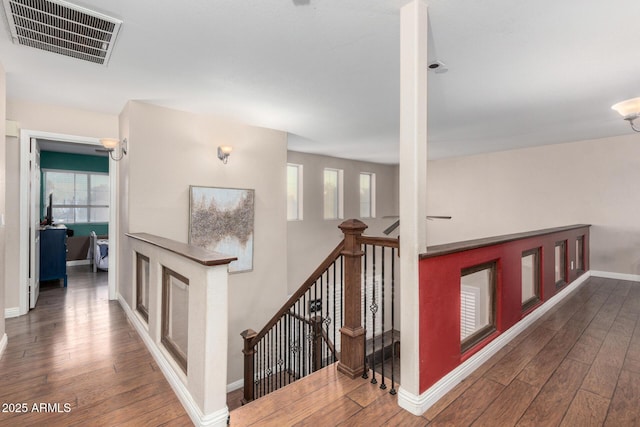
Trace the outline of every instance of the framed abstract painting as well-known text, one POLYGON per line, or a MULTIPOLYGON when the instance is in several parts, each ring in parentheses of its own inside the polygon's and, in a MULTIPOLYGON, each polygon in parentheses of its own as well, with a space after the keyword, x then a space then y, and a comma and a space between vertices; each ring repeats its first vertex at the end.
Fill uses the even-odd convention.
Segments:
POLYGON ((241 189, 210 187, 190 186, 190 207, 189 244, 201 247, 208 250, 237 257, 238 259, 229 264, 229 272, 244 272, 253 270, 254 213, 254 189, 241 189))

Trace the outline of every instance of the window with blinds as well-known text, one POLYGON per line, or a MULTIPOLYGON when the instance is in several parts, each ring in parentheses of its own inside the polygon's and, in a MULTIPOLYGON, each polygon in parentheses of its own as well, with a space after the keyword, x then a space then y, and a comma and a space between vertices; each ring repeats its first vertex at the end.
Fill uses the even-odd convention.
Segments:
POLYGON ((491 262, 463 269, 461 273, 460 292, 460 329, 461 351, 464 352, 470 349, 496 330, 495 323, 496 316, 495 309, 496 275, 496 261, 491 262))
MULTIPOLYGON (((54 222, 67 224, 82 223, 105 223, 109 221, 109 200, 110 196, 109 175, 104 173, 77 171, 49 170, 43 170, 44 186, 44 195, 53 194, 53 203, 52 210, 54 222)), ((42 205, 43 210, 47 207, 42 205)))

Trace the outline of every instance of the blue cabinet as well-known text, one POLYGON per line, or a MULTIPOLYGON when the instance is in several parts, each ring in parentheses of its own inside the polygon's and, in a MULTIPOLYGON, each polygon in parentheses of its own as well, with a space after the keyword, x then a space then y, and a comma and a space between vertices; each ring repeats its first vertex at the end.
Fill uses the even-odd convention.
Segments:
POLYGON ((64 287, 67 287, 66 256, 67 250, 66 242, 67 240, 67 228, 48 228, 40 230, 40 281, 44 281, 64 279, 64 287))

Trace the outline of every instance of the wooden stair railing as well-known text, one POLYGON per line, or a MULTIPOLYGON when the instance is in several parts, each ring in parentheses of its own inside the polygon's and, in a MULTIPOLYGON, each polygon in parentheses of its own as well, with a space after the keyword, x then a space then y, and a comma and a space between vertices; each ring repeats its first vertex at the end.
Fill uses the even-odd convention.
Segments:
MULTIPOLYGON (((338 360, 338 370, 354 378, 358 376, 367 377, 365 347, 367 347, 366 330, 367 307, 366 292, 368 268, 365 253, 368 247, 373 248, 373 283, 381 276, 384 290, 385 248, 391 248, 391 264, 398 248, 398 239, 361 236, 367 226, 360 221, 351 219, 343 222, 339 227, 344 234, 344 238, 258 333, 250 329, 241 332, 244 342, 244 392, 243 403, 250 402, 332 363, 338 360), (382 255, 382 276, 376 275, 375 266, 376 247, 382 255), (365 317, 365 327, 361 320, 365 317)), ((384 306, 388 305, 393 313, 393 290, 390 303, 385 304, 383 289, 382 314, 384 319, 384 306)), ((374 361, 376 352, 375 339, 370 338, 368 342, 373 342, 374 361)), ((393 285, 395 272, 391 268, 390 281, 393 285)), ((371 306, 377 306, 378 296, 371 306)), ((380 333, 384 333, 384 321, 380 333)), ((392 319, 391 328, 395 327, 392 319)), ((391 391, 395 393, 394 384, 391 391)))

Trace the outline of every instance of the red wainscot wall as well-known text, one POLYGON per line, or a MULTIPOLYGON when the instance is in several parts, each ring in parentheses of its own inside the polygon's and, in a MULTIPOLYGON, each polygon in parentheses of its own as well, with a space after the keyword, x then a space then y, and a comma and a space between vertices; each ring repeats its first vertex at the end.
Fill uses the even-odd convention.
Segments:
POLYGON ((580 224, 569 226, 508 235, 429 247, 426 253, 421 255, 419 263, 420 333, 420 392, 422 393, 474 354, 552 297, 584 272, 589 270, 589 225, 580 224), (460 293, 461 271, 466 268, 496 261, 495 325, 496 330, 465 352, 461 352, 460 325, 461 298, 460 293), (526 251, 540 247, 540 302, 524 311, 521 299, 522 291, 522 254, 526 251), (555 284, 555 245, 561 241, 565 241, 565 282, 555 284), (582 269, 577 271, 576 242, 582 236, 583 253, 582 269))

